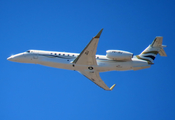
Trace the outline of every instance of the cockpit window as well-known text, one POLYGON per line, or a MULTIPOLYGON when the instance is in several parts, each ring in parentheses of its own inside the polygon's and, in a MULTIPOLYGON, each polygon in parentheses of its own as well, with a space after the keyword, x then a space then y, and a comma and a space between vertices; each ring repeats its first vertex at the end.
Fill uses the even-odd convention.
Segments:
POLYGON ((27 50, 29 51, 25 51, 28 53, 30 53, 30 50, 27 50))

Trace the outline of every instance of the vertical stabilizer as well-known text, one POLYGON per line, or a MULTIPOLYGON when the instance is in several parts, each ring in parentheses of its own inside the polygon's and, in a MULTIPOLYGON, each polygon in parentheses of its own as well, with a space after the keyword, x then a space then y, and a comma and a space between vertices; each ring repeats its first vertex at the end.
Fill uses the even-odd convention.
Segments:
POLYGON ((155 64, 153 62, 155 58, 158 53, 161 55, 159 56, 167 56, 163 48, 164 47, 166 47, 162 45, 163 37, 156 37, 152 43, 152 44, 147 47, 142 53, 136 56, 138 59, 146 60, 149 64, 155 64))

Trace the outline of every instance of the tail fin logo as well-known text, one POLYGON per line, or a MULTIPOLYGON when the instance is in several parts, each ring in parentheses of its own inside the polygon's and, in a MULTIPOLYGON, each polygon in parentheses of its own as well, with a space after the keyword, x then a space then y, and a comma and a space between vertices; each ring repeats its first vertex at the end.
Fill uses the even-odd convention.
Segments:
POLYGON ((153 64, 153 62, 156 56, 157 55, 160 48, 155 48, 157 49, 150 47, 152 46, 148 46, 141 54, 136 56, 138 59, 146 60, 149 64, 153 64))

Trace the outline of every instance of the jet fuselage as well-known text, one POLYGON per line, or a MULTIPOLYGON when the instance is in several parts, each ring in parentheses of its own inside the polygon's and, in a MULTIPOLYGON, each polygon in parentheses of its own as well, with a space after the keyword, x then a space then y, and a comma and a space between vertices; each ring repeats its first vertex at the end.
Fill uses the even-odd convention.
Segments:
POLYGON ((134 56, 131 61, 121 61, 113 60, 108 58, 104 55, 96 55, 96 57, 97 65, 77 65, 72 62, 80 55, 77 53, 59 52, 50 51, 34 50, 30 50, 26 52, 25 52, 10 56, 9 58, 6 58, 10 61, 18 62, 23 63, 29 63, 38 64, 46 66, 64 69, 80 71, 83 70, 94 70, 99 72, 103 72, 116 70, 117 71, 132 70, 136 70, 140 69, 149 68, 150 66, 146 61, 138 59, 134 56))

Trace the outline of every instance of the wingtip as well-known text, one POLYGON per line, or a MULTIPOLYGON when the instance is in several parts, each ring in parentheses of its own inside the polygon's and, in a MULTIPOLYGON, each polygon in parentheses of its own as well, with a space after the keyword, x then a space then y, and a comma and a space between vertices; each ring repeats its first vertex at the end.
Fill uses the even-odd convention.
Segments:
POLYGON ((111 86, 110 89, 112 91, 116 85, 117 84, 115 84, 111 86))
POLYGON ((101 34, 103 30, 103 27, 99 32, 94 38, 100 38, 101 34))

